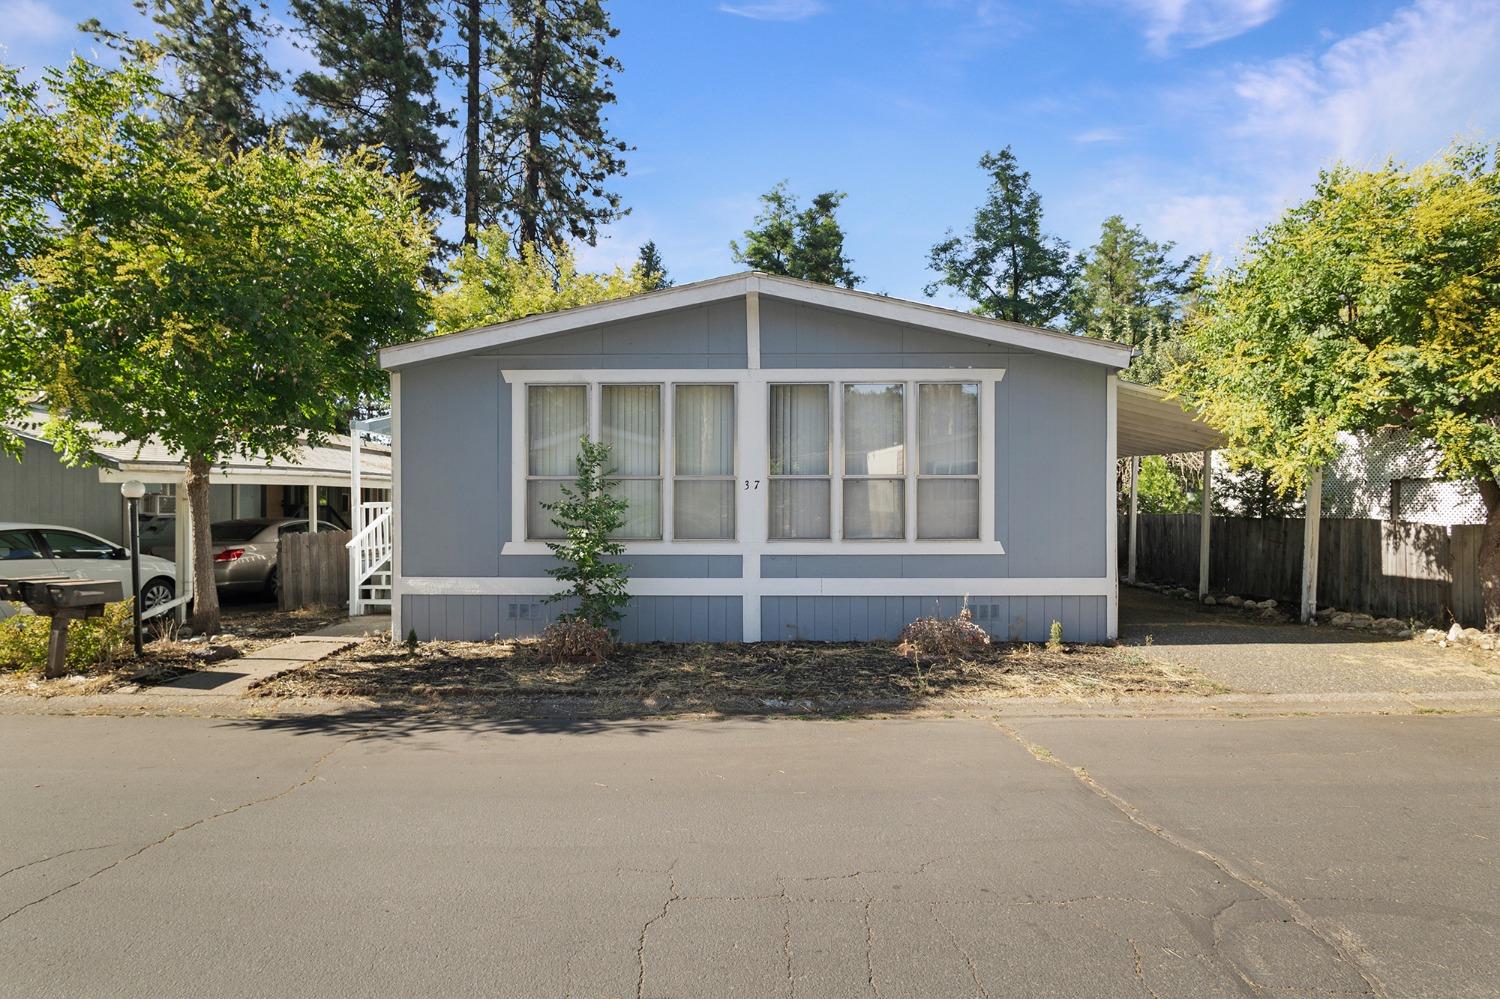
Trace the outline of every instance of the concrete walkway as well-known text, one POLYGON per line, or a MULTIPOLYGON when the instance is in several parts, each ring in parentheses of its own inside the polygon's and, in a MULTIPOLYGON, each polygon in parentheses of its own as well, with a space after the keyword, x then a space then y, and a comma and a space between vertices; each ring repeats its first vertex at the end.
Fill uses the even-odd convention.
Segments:
POLYGON ((1330 696, 1401 694, 1406 695, 1500 695, 1500 654, 1473 649, 1440 649, 1434 645, 1358 631, 1294 623, 1270 624, 1233 608, 1211 607, 1145 590, 1121 586, 1121 640, 1148 658, 1190 666, 1233 690, 1247 694, 1330 696))
POLYGON ((297 667, 317 661, 344 650, 355 644, 355 638, 334 636, 322 637, 315 634, 294 638, 263 648, 237 659, 225 661, 212 668, 196 671, 168 683, 140 688, 140 692, 149 695, 189 695, 236 696, 244 693, 256 682, 297 667))

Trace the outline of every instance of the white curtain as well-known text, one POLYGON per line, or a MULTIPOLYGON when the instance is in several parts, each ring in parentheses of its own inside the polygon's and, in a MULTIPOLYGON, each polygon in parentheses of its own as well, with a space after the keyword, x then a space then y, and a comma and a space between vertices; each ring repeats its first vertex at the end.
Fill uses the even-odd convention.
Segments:
POLYGON ((830 501, 829 460, 830 402, 828 385, 772 385, 770 389, 769 448, 771 481, 769 497, 769 536, 774 539, 827 539, 830 535, 830 501), (819 478, 787 479, 778 476, 815 476, 819 478))
POLYGON ((850 384, 843 387, 843 428, 844 472, 846 476, 892 476, 888 478, 845 478, 843 485, 843 534, 849 540, 900 539, 905 536, 905 437, 904 384, 850 384))
POLYGON ((558 501, 561 497, 561 485, 574 479, 579 439, 588 432, 588 404, 587 387, 579 385, 533 385, 528 387, 527 406, 528 457, 527 512, 528 537, 535 539, 553 539, 561 537, 561 532, 553 525, 550 512, 542 509, 541 503, 558 501))
POLYGON ((735 402, 733 385, 677 385, 674 398, 674 538, 694 540, 731 540, 735 534, 734 449, 735 445, 735 402))
POLYGON ((610 488, 627 501, 626 523, 615 537, 628 540, 655 540, 661 538, 661 452, 662 448, 661 389, 656 385, 604 385, 601 399, 601 437, 610 447, 610 469, 617 478, 610 488))
POLYGON ((970 384, 924 384, 919 387, 918 422, 920 473, 917 495, 918 538, 923 539, 977 539, 979 535, 979 385, 970 384))

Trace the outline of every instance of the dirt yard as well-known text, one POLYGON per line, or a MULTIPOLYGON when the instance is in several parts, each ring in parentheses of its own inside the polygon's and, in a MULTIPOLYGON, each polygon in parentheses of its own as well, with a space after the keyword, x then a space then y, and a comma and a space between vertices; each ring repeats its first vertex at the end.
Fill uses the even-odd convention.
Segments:
POLYGON ((1080 645, 1057 650, 1027 645, 995 645, 973 656, 915 665, 886 644, 847 644, 679 645, 647 644, 618 646, 605 662, 561 665, 541 661, 533 642, 430 642, 410 652, 402 645, 372 639, 328 660, 276 677, 252 691, 264 697, 357 698, 385 705, 426 705, 455 702, 588 702, 591 709, 675 712, 793 710, 838 710, 842 704, 912 706, 945 701, 977 702, 1030 697, 1060 697, 1093 700, 1142 695, 1205 695, 1225 690, 1193 671, 1151 662, 1127 649, 1080 645))
POLYGON ((204 653, 211 648, 228 647, 243 655, 290 637, 304 634, 348 618, 345 608, 321 608, 283 612, 272 606, 227 604, 222 609, 221 632, 210 640, 179 640, 175 629, 165 623, 146 622, 144 656, 138 661, 133 655, 127 630, 123 648, 112 660, 86 672, 74 672, 50 681, 35 671, 16 671, 0 667, 0 695, 15 694, 44 697, 103 693, 133 684, 161 682, 214 664, 204 653))

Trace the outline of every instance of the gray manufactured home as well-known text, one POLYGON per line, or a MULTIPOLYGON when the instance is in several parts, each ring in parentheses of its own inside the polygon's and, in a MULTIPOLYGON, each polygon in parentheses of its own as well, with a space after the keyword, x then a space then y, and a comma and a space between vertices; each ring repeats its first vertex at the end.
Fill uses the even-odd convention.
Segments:
POLYGON ((619 632, 623 641, 887 640, 917 616, 955 613, 966 599, 979 623, 998 637, 1040 641, 1056 619, 1070 641, 1114 638, 1117 628, 1116 534, 1117 372, 1129 362, 1130 348, 916 303, 751 272, 389 348, 380 357, 391 375, 394 496, 392 626, 396 635, 472 640, 537 634, 566 607, 542 602, 554 588, 546 543, 556 532, 541 507, 571 475, 580 434, 608 441, 618 487, 631 504, 624 532, 632 600, 619 632))

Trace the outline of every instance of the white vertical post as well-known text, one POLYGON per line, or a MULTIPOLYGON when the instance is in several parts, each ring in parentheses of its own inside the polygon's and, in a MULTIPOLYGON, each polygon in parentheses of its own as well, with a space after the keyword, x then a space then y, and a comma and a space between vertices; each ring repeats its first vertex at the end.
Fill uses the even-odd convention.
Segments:
MULTIPOLYGON (((391 504, 390 538, 392 546, 390 592, 391 632, 393 642, 404 637, 402 629, 402 541, 401 472, 401 385, 399 372, 391 372, 390 380, 391 487, 389 497, 391 504)), ((524 461, 525 450, 512 451, 512 461, 524 461)))
POLYGON ((1203 461, 1203 481, 1200 532, 1199 585, 1198 591, 1201 598, 1209 594, 1210 548, 1212 509, 1213 450, 1206 450, 1202 453, 1203 461))
MULTIPOLYGON (((185 477, 176 484, 174 502, 174 517, 175 566, 178 596, 190 596, 193 592, 193 546, 192 509, 185 477)), ((185 624, 187 617, 187 603, 179 604, 173 611, 178 625, 185 624)))
MULTIPOLYGON (((361 497, 361 441, 356 419, 351 418, 350 424, 351 454, 350 485, 350 527, 354 535, 358 535, 364 526, 361 497)), ((358 565, 360 560, 357 547, 348 550, 347 556, 350 581, 349 588, 349 613, 351 617, 357 616, 364 610, 359 595, 358 565)))
POLYGON ((1321 522, 1322 468, 1310 471, 1306 491, 1306 513, 1304 523, 1304 533, 1300 619, 1304 622, 1313 621, 1316 610, 1320 523, 1321 522))
POLYGON ((1131 457, 1130 475, 1127 580, 1132 585, 1136 584, 1137 574, 1138 528, 1138 481, 1142 459, 1138 456, 1131 457))
POLYGON ((309 503, 309 511, 308 516, 309 520, 308 533, 316 533, 318 528, 318 485, 314 482, 308 487, 309 503))
MULTIPOLYGON (((769 480, 767 382, 753 375, 741 384, 742 396, 736 398, 737 468, 737 534, 742 543, 742 640, 746 642, 762 641, 761 600, 761 550, 767 541, 769 480)), ((746 298, 746 328, 747 370, 757 373, 761 370, 758 280, 751 278, 746 298)))
MULTIPOLYGON (((1106 481, 1104 514, 1106 519, 1105 562, 1107 585, 1106 608, 1107 616, 1105 637, 1110 640, 1117 639, 1119 632, 1118 618, 1119 606, 1118 522, 1117 454, 1118 448, 1118 375, 1112 371, 1107 375, 1106 390, 1106 456, 1105 467, 1106 481)), ((993 517, 993 510, 988 515, 993 517)))

